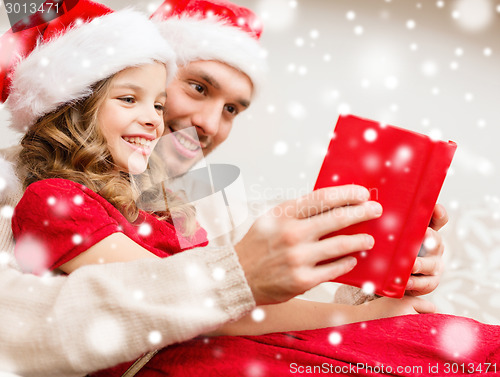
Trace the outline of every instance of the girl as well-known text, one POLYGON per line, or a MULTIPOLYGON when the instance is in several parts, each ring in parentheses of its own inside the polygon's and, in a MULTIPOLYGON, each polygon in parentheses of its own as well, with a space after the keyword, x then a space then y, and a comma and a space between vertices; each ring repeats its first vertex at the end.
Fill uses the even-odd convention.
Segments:
MULTIPOLYGON (((12 222, 18 262, 24 270, 39 274, 56 269, 68 273, 85 264, 107 261, 125 261, 142 257, 164 257, 180 251, 178 235, 169 218, 184 217, 184 229, 192 229, 195 222, 191 207, 181 203, 173 193, 165 192, 170 203, 179 205, 156 216, 139 210, 136 205, 137 190, 131 185, 129 175, 145 171, 152 150, 164 132, 163 114, 166 97, 165 91, 167 80, 175 71, 174 54, 149 20, 137 13, 129 10, 111 13, 109 9, 83 0, 69 13, 46 28, 43 41, 16 67, 7 104, 12 112, 13 126, 27 131, 21 142, 20 171, 25 172, 24 183, 26 192, 16 209, 12 222), (33 75, 42 78, 33 83, 33 75)), ((189 235, 193 245, 206 244, 204 230, 198 230, 189 235)))

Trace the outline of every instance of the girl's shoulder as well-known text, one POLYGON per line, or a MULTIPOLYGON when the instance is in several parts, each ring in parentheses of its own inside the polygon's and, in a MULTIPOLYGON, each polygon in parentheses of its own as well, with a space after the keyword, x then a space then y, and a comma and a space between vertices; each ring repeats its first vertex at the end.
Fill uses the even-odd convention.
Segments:
POLYGON ((27 188, 16 208, 37 208, 41 209, 55 206, 58 207, 63 206, 78 207, 80 211, 84 209, 90 210, 92 209, 101 208, 109 213, 113 213, 117 211, 107 200, 84 185, 67 179, 57 178, 51 178, 32 183, 27 188))
POLYGON ((35 182, 29 185, 26 190, 24 196, 36 196, 40 197, 42 196, 48 198, 52 197, 56 198, 65 197, 65 198, 72 197, 77 201, 79 200, 79 195, 92 198, 99 201, 106 200, 84 185, 67 179, 59 178, 50 178, 35 182))
POLYGON ((61 191, 66 191, 64 190, 73 191, 80 191, 84 192, 87 191, 91 191, 87 187, 83 185, 67 179, 59 178, 50 178, 34 182, 27 187, 26 192, 36 192, 48 190, 61 191))

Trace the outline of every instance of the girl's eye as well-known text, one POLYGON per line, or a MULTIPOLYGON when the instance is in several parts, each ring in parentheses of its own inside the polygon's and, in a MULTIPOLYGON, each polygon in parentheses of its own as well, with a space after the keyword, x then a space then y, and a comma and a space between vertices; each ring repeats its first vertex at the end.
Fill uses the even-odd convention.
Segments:
POLYGON ((161 104, 156 104, 155 107, 156 110, 163 112, 165 108, 165 106, 161 104))
POLYGON ((131 104, 135 103, 135 98, 133 97, 119 97, 121 98, 117 98, 120 100, 127 103, 131 104))

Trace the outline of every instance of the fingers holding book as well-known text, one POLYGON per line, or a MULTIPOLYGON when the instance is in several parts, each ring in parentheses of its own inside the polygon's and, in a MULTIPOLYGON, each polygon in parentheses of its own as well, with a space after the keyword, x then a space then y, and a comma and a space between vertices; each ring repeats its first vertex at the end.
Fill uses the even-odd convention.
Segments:
POLYGON ((442 257, 444 250, 444 244, 441 235, 436 231, 430 228, 428 228, 426 232, 423 248, 425 252, 424 256, 418 256, 412 270, 412 274, 407 285, 405 294, 415 296, 424 295, 434 291, 439 284, 441 275, 444 267, 442 257))
POLYGON ((370 192, 361 186, 347 185, 320 190, 295 200, 288 201, 277 206, 258 219, 243 238, 235 247, 246 277, 258 304, 267 304, 285 301, 321 283, 349 272, 357 262, 354 257, 344 257, 354 251, 369 250, 375 242, 372 237, 366 234, 344 235, 321 240, 322 236, 356 223, 379 217, 383 211, 379 203, 368 201, 370 192), (323 265, 319 263, 333 258, 338 259, 323 265))

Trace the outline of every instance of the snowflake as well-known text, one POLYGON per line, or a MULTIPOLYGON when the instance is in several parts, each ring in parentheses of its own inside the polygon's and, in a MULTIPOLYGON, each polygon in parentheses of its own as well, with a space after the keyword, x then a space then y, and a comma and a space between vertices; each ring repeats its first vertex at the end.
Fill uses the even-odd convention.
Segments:
POLYGON ((427 61, 422 64, 422 72, 424 75, 429 77, 437 74, 438 68, 436 63, 432 61, 427 61))
POLYGON ((469 102, 473 101, 474 97, 472 93, 466 93, 464 97, 467 102, 469 102))
POLYGON ((458 318, 449 321, 439 330, 440 338, 440 348, 443 352, 456 358, 461 357, 466 357, 475 349, 477 341, 477 328, 464 319, 458 318))
POLYGON ((398 79, 394 76, 390 76, 386 77, 384 82, 387 89, 393 90, 397 88, 399 84, 399 83, 398 79))
POLYGON ((98 353, 110 355, 121 350, 125 341, 124 329, 118 321, 111 317, 105 317, 93 321, 89 326, 88 331, 86 336, 89 343, 96 351, 98 353))
POLYGON ((14 213, 14 209, 12 206, 6 205, 1 208, 0 213, 1 216, 6 219, 11 219, 14 213))
POLYGON ((354 33, 359 36, 363 34, 364 33, 364 29, 361 25, 357 25, 354 29, 354 33))
POLYGON ((309 35, 311 39, 315 39, 319 38, 319 31, 315 29, 314 29, 310 31, 309 35))
POLYGON ((160 332, 155 330, 156 331, 151 331, 148 336, 148 339, 150 343, 154 345, 158 345, 162 340, 162 336, 160 332))
POLYGON ((23 271, 40 273, 46 270, 47 266, 47 251, 45 245, 39 240, 29 235, 21 237, 16 243, 16 259, 23 271))
POLYGON ((371 282, 365 282, 362 287, 362 290, 365 294, 370 295, 374 294, 375 290, 375 285, 371 282))
POLYGON ((277 142, 276 142, 273 149, 273 153, 276 155, 284 155, 286 154, 288 150, 288 146, 286 142, 284 141, 279 141, 277 142))
POLYGON ((303 46, 305 42, 303 38, 300 37, 295 40, 295 44, 297 47, 301 47, 303 46))
POLYGON ((211 308, 215 307, 215 300, 212 298, 205 298, 204 302, 203 303, 206 308, 211 308))
POLYGON ((373 129, 370 128, 370 129, 365 130, 363 136, 365 140, 366 141, 371 143, 372 142, 373 142, 377 139, 378 135, 377 131, 373 129))
POLYGON ((456 9, 452 14, 453 18, 457 20, 458 24, 463 28, 470 31, 479 31, 489 26, 493 19, 493 11, 490 0, 458 0, 455 5, 456 9))
POLYGON ((6 252, 2 251, 0 253, 0 266, 5 266, 10 262, 11 258, 10 254, 6 252))
POLYGON ((144 296, 144 292, 141 290, 134 290, 133 295, 134 299, 139 301, 143 300, 144 296))
POLYGON ((50 60, 46 57, 42 57, 39 62, 39 65, 43 67, 47 67, 50 63, 50 60))
POLYGON ((75 234, 72 236, 72 240, 73 244, 77 245, 81 244, 81 243, 83 240, 82 236, 79 234, 75 234))
POLYGON ((342 341, 342 336, 339 332, 335 331, 334 331, 330 333, 328 337, 328 340, 331 345, 339 345, 342 341))
POLYGON ((345 103, 341 103, 338 107, 338 109, 337 110, 340 115, 346 115, 350 113, 351 113, 351 108, 349 104, 345 103))
POLYGON ((251 313, 251 315, 252 319, 256 322, 262 322, 265 318, 265 311, 261 308, 255 308, 251 313))
POLYGON ((415 21, 410 19, 406 23, 406 27, 410 30, 414 29, 416 27, 416 23, 415 21))
POLYGON ((265 375, 265 371, 262 365, 256 361, 254 361, 247 365, 245 376, 252 377, 262 377, 265 375))
POLYGON ((298 119, 302 119, 306 117, 307 113, 306 109, 300 102, 294 101, 288 105, 288 111, 290 115, 294 118, 298 119))
POLYGON ((437 246, 437 242, 435 238, 431 236, 427 236, 429 237, 426 237, 423 243, 423 245, 426 251, 430 251, 435 250, 435 249, 437 246))
POLYGON ((226 272, 223 268, 220 267, 216 267, 213 271, 212 274, 212 276, 215 280, 219 281, 221 281, 225 278, 226 272))
POLYGON ((145 237, 149 236, 152 232, 152 228, 150 224, 148 223, 142 223, 139 227, 138 234, 144 237, 145 237))
POLYGON ((298 74, 302 76, 306 75, 308 71, 307 67, 303 66, 300 66, 298 69, 298 74))

